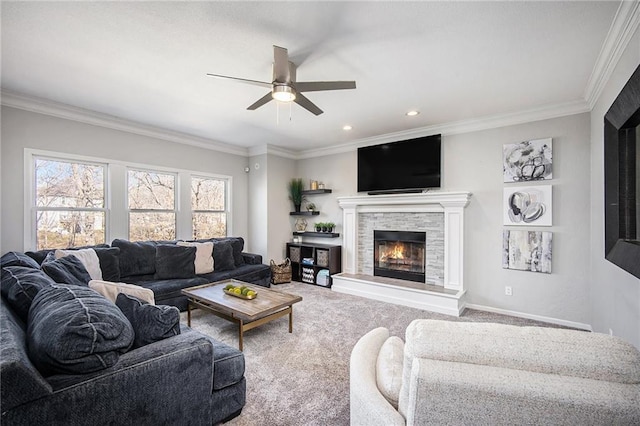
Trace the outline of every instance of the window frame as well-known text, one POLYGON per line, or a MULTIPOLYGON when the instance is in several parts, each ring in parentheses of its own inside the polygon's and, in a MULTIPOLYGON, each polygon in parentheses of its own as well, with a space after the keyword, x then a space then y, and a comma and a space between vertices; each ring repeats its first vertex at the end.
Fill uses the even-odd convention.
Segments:
POLYGON ((128 207, 128 192, 127 169, 138 169, 154 171, 161 173, 173 173, 177 175, 176 188, 176 239, 188 240, 192 239, 191 176, 202 178, 220 179, 225 180, 226 235, 233 235, 233 176, 228 175, 124 161, 29 148, 24 148, 24 165, 23 234, 24 250, 36 250, 37 245, 35 197, 36 193, 35 166, 35 157, 45 158, 58 161, 105 164, 106 168, 105 178, 105 243, 110 244, 115 238, 128 239, 129 234, 128 207))
POLYGON ((180 185, 179 173, 177 172, 161 171, 154 168, 144 168, 127 166, 125 179, 126 181, 126 212, 127 222, 126 226, 127 230, 127 239, 131 241, 131 213, 174 213, 174 238, 178 240, 178 222, 179 202, 178 189, 180 185), (129 203, 129 185, 130 173, 131 171, 138 172, 146 172, 173 176, 174 180, 173 195, 173 209, 132 209, 129 203))
MULTIPOLYGON (((225 226, 226 236, 230 235, 229 234, 230 210, 230 179, 219 176, 199 174, 200 173, 191 173, 189 180, 189 204, 190 208, 191 224, 193 223, 193 213, 224 213, 225 217, 225 226), (191 208, 191 201, 192 192, 191 194, 192 183, 194 178, 199 179, 218 180, 224 183, 224 210, 200 210, 202 209, 195 210, 191 208)), ((192 226, 191 229, 191 238, 194 238, 194 231, 192 226)))

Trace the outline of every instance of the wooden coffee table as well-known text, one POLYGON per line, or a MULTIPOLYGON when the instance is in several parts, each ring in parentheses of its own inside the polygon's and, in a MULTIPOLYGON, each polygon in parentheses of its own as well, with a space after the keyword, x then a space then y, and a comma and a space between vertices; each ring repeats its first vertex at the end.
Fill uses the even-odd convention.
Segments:
POLYGON ((191 323, 191 310, 193 306, 210 312, 217 316, 238 324, 239 328, 239 349, 243 351, 243 336, 244 332, 283 316, 289 314, 289 333, 293 332, 293 304, 301 301, 302 297, 268 289, 268 288, 232 279, 183 289, 182 294, 186 295, 188 299, 187 319, 189 327, 191 323), (257 297, 251 300, 247 300, 224 293, 223 288, 229 284, 236 286, 245 286, 257 292, 257 297))

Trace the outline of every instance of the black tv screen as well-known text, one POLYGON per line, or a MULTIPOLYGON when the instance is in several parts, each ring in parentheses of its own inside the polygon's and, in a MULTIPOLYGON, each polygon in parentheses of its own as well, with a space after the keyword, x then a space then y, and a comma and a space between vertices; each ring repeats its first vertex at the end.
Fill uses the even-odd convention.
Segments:
POLYGON ((441 168, 441 134, 395 142, 359 148, 358 153, 358 192, 381 193, 404 192, 420 192, 427 188, 440 188, 441 168))

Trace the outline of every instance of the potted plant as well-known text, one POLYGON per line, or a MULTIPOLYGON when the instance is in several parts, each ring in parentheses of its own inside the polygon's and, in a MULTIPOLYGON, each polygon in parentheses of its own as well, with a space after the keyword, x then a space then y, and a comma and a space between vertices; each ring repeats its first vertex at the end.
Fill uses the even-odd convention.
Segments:
POLYGON ((314 224, 316 232, 321 232, 322 230, 323 223, 322 222, 318 222, 314 224))
POLYGON ((289 199, 294 203, 295 212, 300 212, 301 205, 305 198, 303 194, 304 186, 302 178, 294 178, 289 181, 288 185, 289 199))
POLYGON ((327 228, 327 223, 322 223, 322 232, 327 232, 328 226, 327 228))
POLYGON ((333 232, 334 226, 335 228, 335 223, 331 222, 327 222, 329 223, 326 223, 328 232, 333 232))
POLYGON ((313 203, 307 203, 306 208, 308 211, 312 212, 316 210, 316 205, 313 203))

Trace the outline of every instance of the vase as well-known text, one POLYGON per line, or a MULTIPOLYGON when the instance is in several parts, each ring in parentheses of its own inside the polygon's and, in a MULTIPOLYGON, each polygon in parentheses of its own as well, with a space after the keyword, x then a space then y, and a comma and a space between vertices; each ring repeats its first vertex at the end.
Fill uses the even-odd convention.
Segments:
POLYGON ((295 212, 300 212, 301 210, 301 204, 294 204, 295 212))

